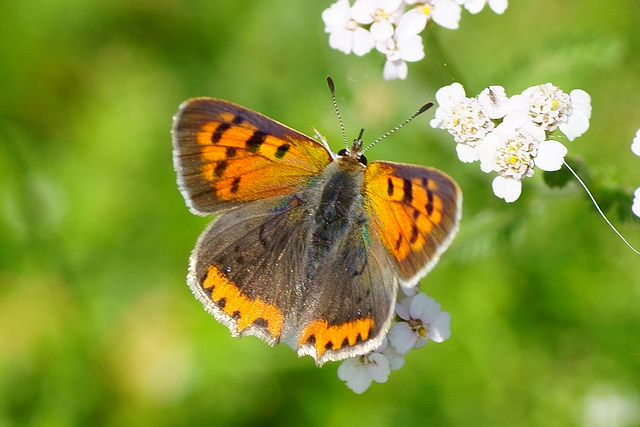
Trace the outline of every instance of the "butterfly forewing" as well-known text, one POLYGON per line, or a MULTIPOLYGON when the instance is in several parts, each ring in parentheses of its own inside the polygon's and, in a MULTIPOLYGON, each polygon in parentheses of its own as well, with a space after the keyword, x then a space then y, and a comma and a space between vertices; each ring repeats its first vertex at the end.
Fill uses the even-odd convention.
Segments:
POLYGON ((252 201, 280 195, 291 194, 311 185, 323 169, 333 158, 325 147, 309 137, 255 112, 225 101, 207 98, 194 98, 183 103, 175 117, 172 132, 174 152, 174 164, 178 174, 180 188, 192 211, 199 214, 207 214, 252 201))
POLYGON ((455 181, 445 174, 435 169, 420 166, 378 161, 368 165, 365 171, 365 206, 370 215, 374 227, 382 240, 387 251, 394 261, 399 275, 404 285, 412 286, 435 265, 441 253, 445 251, 457 231, 461 213, 462 194, 455 181))

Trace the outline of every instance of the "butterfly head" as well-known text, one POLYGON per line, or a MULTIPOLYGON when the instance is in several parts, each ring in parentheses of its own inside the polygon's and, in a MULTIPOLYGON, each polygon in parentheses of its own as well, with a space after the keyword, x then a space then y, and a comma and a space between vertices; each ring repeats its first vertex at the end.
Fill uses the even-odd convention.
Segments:
MULTIPOLYGON (((367 164, 367 160, 364 153, 388 136, 400 129, 410 122, 416 117, 424 112, 434 105, 430 102, 422 106, 419 110, 406 120, 399 125, 393 128, 367 146, 363 148, 362 136, 365 129, 362 129, 358 137, 354 141, 350 148, 347 142, 343 121, 338 108, 335 93, 335 88, 334 83, 331 77, 327 77, 327 80, 332 97, 335 112, 338 117, 341 130, 346 147, 338 152, 338 157, 345 159, 351 159, 355 163, 359 163, 366 166, 367 164)), ((316 131, 327 148, 329 147, 325 139, 316 131)))
POLYGON ((363 143, 362 136, 365 129, 361 129, 359 136, 354 140, 352 145, 349 149, 348 147, 339 151, 338 156, 344 157, 348 157, 366 166, 367 164, 367 160, 363 153, 362 147, 363 143))

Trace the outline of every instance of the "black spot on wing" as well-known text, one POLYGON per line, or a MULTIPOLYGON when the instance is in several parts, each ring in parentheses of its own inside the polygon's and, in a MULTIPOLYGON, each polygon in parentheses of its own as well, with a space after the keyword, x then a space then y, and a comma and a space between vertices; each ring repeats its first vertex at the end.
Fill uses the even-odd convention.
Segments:
POLYGON ((403 237, 401 233, 400 233, 396 242, 395 249, 396 251, 399 250, 403 237))
POLYGON ((413 244, 417 241, 418 235, 418 229, 415 223, 412 226, 410 239, 409 240, 410 243, 413 244))
POLYGON ((231 123, 221 123, 212 134, 211 137, 211 143, 213 144, 217 144, 220 140, 225 132, 231 127, 231 123))
POLYGON ((265 319, 260 317, 254 320, 253 325, 259 327, 264 328, 268 328, 268 321, 265 319))
POLYGON ((412 190, 412 185, 411 181, 407 179, 403 179, 403 202, 411 203, 413 199, 412 190))
POLYGON ((228 165, 228 161, 222 160, 224 161, 219 161, 214 169, 214 173, 216 177, 221 177, 226 169, 228 165))
POLYGON ((431 190, 427 189, 427 202, 425 206, 426 211, 429 216, 432 214, 434 208, 433 203, 433 197, 434 199, 433 193, 431 190))
POLYGON ((245 145, 247 149, 253 152, 258 151, 260 147, 264 142, 267 135, 263 132, 257 129, 252 135, 246 142, 245 145))
POLYGON ((275 155, 275 157, 279 159, 283 158, 289 149, 291 145, 286 143, 281 145, 277 148, 275 155))
POLYGON ((235 194, 238 191, 241 178, 239 177, 235 177, 232 183, 231 189, 231 193, 235 194))

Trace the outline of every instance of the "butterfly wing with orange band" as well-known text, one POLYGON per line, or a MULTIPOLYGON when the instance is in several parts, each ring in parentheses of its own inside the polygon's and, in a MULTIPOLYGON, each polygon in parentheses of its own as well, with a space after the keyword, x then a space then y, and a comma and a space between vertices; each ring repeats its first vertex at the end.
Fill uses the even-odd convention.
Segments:
POLYGON ((321 144, 309 137, 258 113, 226 101, 208 98, 193 98, 183 103, 175 116, 172 130, 175 168, 178 173, 180 189, 192 212, 204 215, 252 201, 280 195, 292 194, 310 186, 327 164, 333 160, 330 152, 321 144))
POLYGON ((435 266, 439 257, 447 248, 457 231, 461 215, 462 193, 454 180, 439 170, 422 166, 376 161, 368 165, 365 171, 365 207, 376 230, 393 261, 403 285, 407 287, 413 286, 435 266))

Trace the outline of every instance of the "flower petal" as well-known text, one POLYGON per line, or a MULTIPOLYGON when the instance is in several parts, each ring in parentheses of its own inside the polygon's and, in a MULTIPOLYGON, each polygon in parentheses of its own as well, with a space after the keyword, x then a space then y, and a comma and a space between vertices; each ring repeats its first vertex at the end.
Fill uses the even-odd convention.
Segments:
POLYGON ((425 54, 421 36, 415 35, 414 36, 400 40, 398 42, 398 49, 400 53, 400 57, 405 61, 412 62, 416 62, 424 58, 425 54))
POLYGON ((516 128, 520 127, 531 121, 529 114, 529 103, 528 99, 525 95, 520 94, 514 95, 508 100, 507 111, 503 123, 508 124, 516 128))
POLYGON ((379 383, 383 383, 386 382, 390 374, 390 364, 387 358, 383 354, 379 353, 372 353, 367 356, 368 362, 366 366, 369 374, 373 380, 379 383))
POLYGON ((400 79, 402 80, 406 79, 408 72, 408 67, 406 63, 402 60, 393 61, 388 59, 385 63, 383 71, 383 78, 386 80, 400 79))
POLYGON ((632 211, 636 216, 640 217, 640 187, 634 191, 634 197, 632 207, 632 211))
POLYGON ((538 153, 535 159, 535 165, 545 171, 558 171, 562 166, 568 149, 560 142, 552 140, 540 142, 538 149, 538 153))
POLYGON ((634 154, 638 156, 640 156, 640 130, 639 128, 632 142, 631 149, 634 154))
POLYGON ((406 38, 414 35, 418 35, 426 26, 428 19, 427 15, 418 11, 417 9, 412 9, 402 15, 395 30, 395 34, 398 40, 406 38))
POLYGON ((381 20, 381 21, 373 23, 370 28, 370 31, 375 41, 384 41, 389 39, 393 36, 394 32, 393 26, 389 20, 381 20))
POLYGON ((353 31, 353 52, 358 56, 362 56, 372 50, 375 45, 374 39, 370 32, 363 28, 359 27, 353 31))
POLYGON ((372 378, 368 371, 363 365, 363 368, 358 370, 354 376, 349 379, 346 383, 347 387, 357 394, 361 394, 368 389, 372 382, 372 378))
POLYGON ((492 119, 499 119, 504 117, 509 109, 507 108, 509 99, 506 95, 505 89, 501 86, 490 86, 483 90, 478 96, 478 100, 489 113, 489 117, 492 119))
POLYGON ((403 356, 397 352, 393 346, 388 346, 383 353, 389 362, 390 368, 392 370, 397 370, 401 369, 404 365, 405 361, 403 356))
POLYGON ((566 122, 561 122, 558 127, 567 137, 571 141, 585 133, 589 127, 589 121, 592 111, 590 95, 584 91, 579 89, 575 89, 570 94, 572 111, 566 122))
POLYGON ((411 298, 411 302, 409 307, 410 317, 412 319, 419 319, 423 311, 428 305, 428 301, 429 297, 423 292, 417 294, 411 298))
POLYGON ((338 29, 331 32, 329 36, 329 44, 331 48, 338 50, 346 54, 351 53, 352 49, 353 32, 349 31, 345 29, 338 29))
POLYGON ((460 161, 467 163, 471 163, 480 159, 474 147, 464 144, 456 144, 456 151, 460 161))
POLYGON ((371 24, 373 20, 372 12, 374 11, 374 7, 366 0, 356 0, 351 9, 351 15, 354 20, 359 23, 364 25, 371 24))
POLYGON ((410 297, 405 297, 400 301, 396 303, 396 307, 395 308, 397 315, 401 318, 405 320, 409 320, 410 318, 410 307, 412 298, 410 297))
POLYGON ((372 379, 365 365, 361 361, 361 357, 356 358, 345 359, 338 368, 337 372, 338 376, 341 380, 346 382, 347 387, 358 394, 362 393, 370 386, 372 379))
POLYGON ((508 0, 489 0, 489 5, 492 10, 496 13, 499 14, 503 14, 506 9, 508 6, 508 0))
POLYGON ((337 28, 345 27, 347 22, 350 18, 350 8, 348 0, 339 0, 333 4, 327 9, 322 12, 322 18, 326 26, 325 31, 330 32, 337 28))
POLYGON ((409 324, 405 322, 399 322, 393 325, 392 325, 388 333, 388 338, 389 342, 399 354, 403 355, 409 352, 415 344, 417 339, 416 333, 411 328, 409 324))
POLYGON ((466 97, 464 87, 460 83, 456 82, 452 84, 441 88, 437 91, 435 96, 440 109, 440 107, 446 108, 450 106, 454 103, 458 102, 466 97))
POLYGON ((451 322, 451 314, 445 311, 441 311, 437 317, 430 325, 429 333, 428 334, 428 338, 436 342, 441 342, 447 339, 451 336, 450 326, 451 322))
POLYGON ((467 0, 465 1, 464 2, 464 6, 470 13, 475 14, 479 13, 484 7, 486 3, 486 0, 467 0))
POLYGON ((423 324, 428 324, 437 317, 440 312, 441 306, 433 298, 428 296, 424 293, 419 293, 413 298, 410 309, 411 318, 421 320, 423 324))
POLYGON ((509 203, 513 202, 518 199, 521 193, 522 185, 520 180, 505 178, 501 176, 497 176, 492 183, 492 187, 495 195, 505 200, 505 202, 509 203))
POLYGON ((440 0, 435 2, 433 10, 431 15, 434 22, 445 28, 452 29, 458 29, 461 15, 461 6, 453 1, 451 0, 440 0))

